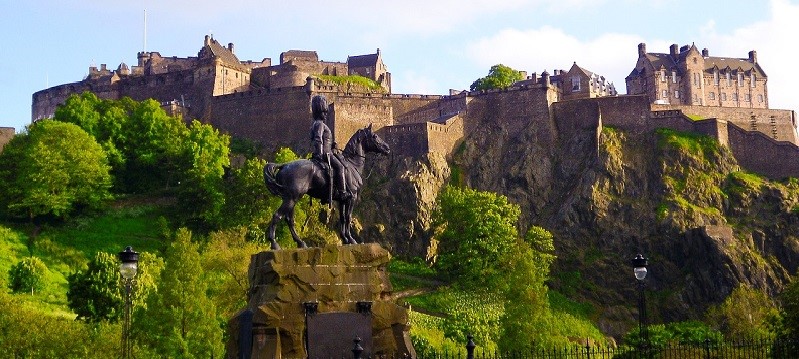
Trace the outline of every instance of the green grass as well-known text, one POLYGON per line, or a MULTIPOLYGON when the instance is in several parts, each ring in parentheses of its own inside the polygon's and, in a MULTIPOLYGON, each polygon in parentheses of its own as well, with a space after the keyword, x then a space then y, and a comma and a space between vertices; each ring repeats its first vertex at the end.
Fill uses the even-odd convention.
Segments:
POLYGON ((686 118, 687 117, 693 121, 699 121, 705 119, 702 116, 690 114, 686 114, 686 118))
POLYGON ((580 303, 572 300, 557 291, 549 290, 548 295, 550 306, 553 312, 558 313, 568 314, 581 319, 591 319, 596 313, 596 309, 593 305, 586 303, 580 303))
POLYGON ((381 92, 385 92, 385 89, 376 82, 368 78, 358 75, 341 76, 329 75, 318 75, 319 79, 332 82, 340 86, 353 85, 372 91, 381 92))

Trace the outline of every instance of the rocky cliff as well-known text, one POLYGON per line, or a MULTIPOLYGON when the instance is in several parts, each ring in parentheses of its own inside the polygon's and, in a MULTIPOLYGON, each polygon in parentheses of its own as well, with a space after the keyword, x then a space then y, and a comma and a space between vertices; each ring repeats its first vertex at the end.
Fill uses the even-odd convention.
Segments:
POLYGON ((361 237, 377 240, 399 256, 424 256, 436 248, 430 234, 430 215, 438 190, 451 181, 477 189, 503 194, 522 207, 521 230, 537 224, 554 233, 558 259, 552 273, 551 288, 594 304, 596 322, 609 335, 620 336, 634 325, 637 315, 635 307, 636 285, 629 261, 639 252, 650 258, 650 275, 647 280, 651 321, 660 322, 700 318, 710 304, 721 302, 740 282, 776 295, 799 266, 799 182, 793 179, 773 183, 742 171, 728 149, 705 137, 666 130, 635 135, 601 125, 598 113, 563 113, 554 115, 549 121, 531 121, 527 127, 515 133, 489 114, 464 125, 473 129, 449 159, 433 154, 421 159, 395 158, 374 162, 373 173, 382 173, 369 178, 364 199, 356 214, 362 227, 361 237))

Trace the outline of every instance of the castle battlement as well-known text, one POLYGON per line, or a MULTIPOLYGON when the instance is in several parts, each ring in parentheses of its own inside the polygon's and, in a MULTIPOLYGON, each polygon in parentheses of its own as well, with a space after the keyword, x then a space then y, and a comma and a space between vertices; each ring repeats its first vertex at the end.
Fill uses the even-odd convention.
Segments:
MULTIPOLYGON (((318 93, 326 96, 331 106, 330 124, 335 138, 341 141, 369 124, 385 137, 397 154, 419 157, 433 152, 449 155, 464 137, 488 124, 500 126, 510 135, 522 134, 526 131, 541 131, 540 141, 556 141, 583 130, 595 130, 607 125, 634 133, 645 133, 661 127, 707 134, 729 147, 745 168, 772 176, 799 176, 799 138, 794 111, 769 109, 765 106, 735 107, 702 102, 652 101, 651 91, 637 95, 617 95, 613 85, 604 77, 573 64, 570 69, 532 75, 508 88, 482 91, 451 91, 449 95, 391 94, 391 78, 380 53, 348 57, 346 62, 320 61, 315 51, 292 50, 282 53, 279 64, 273 65, 268 57, 258 61, 241 61, 235 56, 233 43, 224 46, 207 36, 197 57, 165 57, 157 52, 140 52, 137 66, 129 68, 123 63, 114 71, 105 66, 90 69, 90 75, 81 81, 52 87, 33 94, 32 120, 50 117, 69 95, 91 90, 101 98, 116 99, 127 96, 137 100, 156 98, 170 113, 182 115, 187 121, 196 118, 234 136, 247 138, 263 144, 268 151, 287 146, 300 154, 308 151, 307 133, 310 125, 310 98, 318 93), (380 90, 319 78, 323 75, 339 76, 358 75, 372 79, 381 86, 380 90)), ((639 66, 629 80, 666 86, 673 99, 693 98, 690 92, 673 86, 694 86, 693 72, 681 68, 682 64, 693 65, 694 47, 688 47, 667 55, 648 53, 639 47, 639 66)), ((720 89, 750 92, 749 103, 759 103, 755 91, 765 91, 765 79, 753 53, 749 58, 725 62, 700 53, 705 62, 695 83, 708 89, 708 80, 720 89)))

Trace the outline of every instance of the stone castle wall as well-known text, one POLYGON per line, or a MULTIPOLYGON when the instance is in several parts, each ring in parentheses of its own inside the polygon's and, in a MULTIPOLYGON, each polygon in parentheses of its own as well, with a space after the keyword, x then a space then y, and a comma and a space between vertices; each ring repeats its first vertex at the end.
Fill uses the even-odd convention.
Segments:
POLYGON ((309 135, 312 119, 309 96, 303 87, 296 87, 270 90, 258 90, 231 94, 212 98, 210 102, 210 123, 221 131, 239 137, 250 139, 264 145, 266 151, 272 152, 281 147, 291 148, 294 152, 300 155, 310 152, 309 135))
POLYGON ((796 120, 794 111, 788 110, 768 109, 721 107, 676 105, 652 105, 652 110, 681 110, 684 114, 699 116, 703 118, 714 118, 727 121, 733 123, 743 129, 761 132, 767 136, 779 141, 786 141, 799 145, 799 141, 796 130, 796 120))
POLYGON ((2 153, 4 147, 15 135, 15 128, 9 127, 0 127, 0 153, 2 153))
POLYGON ((746 169, 774 179, 780 179, 786 177, 799 177, 799 147, 787 141, 778 141, 760 132, 747 131, 730 122, 729 126, 729 146, 740 165, 746 169))

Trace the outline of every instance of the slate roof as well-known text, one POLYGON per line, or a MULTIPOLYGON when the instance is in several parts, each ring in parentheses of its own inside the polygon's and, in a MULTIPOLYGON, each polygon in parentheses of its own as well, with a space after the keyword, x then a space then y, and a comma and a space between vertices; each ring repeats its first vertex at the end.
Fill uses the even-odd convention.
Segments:
POLYGON ((210 42, 208 46, 209 49, 214 56, 220 58, 224 62, 230 64, 240 64, 239 59, 226 47, 221 45, 214 39, 210 39, 210 42))
POLYGON ((378 58, 378 54, 367 54, 369 55, 349 56, 347 62, 347 63, 350 68, 357 67, 371 67, 376 66, 378 58))

